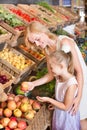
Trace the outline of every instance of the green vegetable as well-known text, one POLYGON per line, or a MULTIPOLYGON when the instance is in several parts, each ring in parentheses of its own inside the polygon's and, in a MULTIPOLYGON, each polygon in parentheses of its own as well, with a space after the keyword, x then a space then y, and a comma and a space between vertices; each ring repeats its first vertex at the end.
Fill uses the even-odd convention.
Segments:
POLYGON ((19 88, 22 86, 18 85, 17 87, 13 89, 13 93, 17 95, 24 95, 24 91, 23 91, 19 88))
MULTIPOLYGON (((55 88, 54 90, 55 86, 55 79, 50 82, 40 86, 35 87, 31 92, 30 97, 31 97, 35 98, 37 95, 40 96, 47 96, 52 97, 54 93, 55 88)), ((47 73, 47 68, 43 68, 42 70, 38 70, 36 74, 37 79, 41 78, 43 76, 47 73)), ((28 97, 29 97, 29 96, 28 95, 28 97)))
POLYGON ((37 2, 37 4, 45 8, 53 13, 55 13, 57 11, 55 10, 46 2, 37 2))
POLYGON ((55 33, 57 35, 64 35, 69 36, 69 33, 68 33, 64 30, 61 28, 58 29, 52 33, 55 33))

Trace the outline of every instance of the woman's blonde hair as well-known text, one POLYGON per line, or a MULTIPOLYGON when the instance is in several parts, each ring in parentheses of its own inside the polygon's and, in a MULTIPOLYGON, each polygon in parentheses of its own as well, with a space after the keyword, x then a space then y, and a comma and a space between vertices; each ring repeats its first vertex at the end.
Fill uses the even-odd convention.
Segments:
POLYGON ((56 35, 50 32, 50 30, 44 25, 37 21, 32 21, 34 22, 30 22, 30 23, 26 29, 25 32, 25 39, 28 39, 29 34, 32 33, 45 33, 50 39, 55 40, 56 39, 56 35))
POLYGON ((69 73, 74 74, 74 70, 73 57, 71 52, 65 53, 64 51, 60 50, 58 51, 54 51, 54 52, 50 54, 50 58, 54 57, 56 59, 57 63, 61 63, 63 61, 66 63, 68 70, 69 73))

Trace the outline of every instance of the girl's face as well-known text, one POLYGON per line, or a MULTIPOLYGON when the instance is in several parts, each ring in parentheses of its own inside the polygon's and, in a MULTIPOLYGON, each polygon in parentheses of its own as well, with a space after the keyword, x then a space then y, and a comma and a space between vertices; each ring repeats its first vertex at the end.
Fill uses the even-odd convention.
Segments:
POLYGON ((36 44, 38 46, 39 46, 44 49, 48 44, 49 42, 48 43, 49 39, 48 36, 46 34, 42 33, 30 33, 29 37, 29 41, 36 44))
POLYGON ((61 69, 62 71, 61 64, 58 64, 55 58, 54 59, 53 57, 49 59, 49 61, 52 71, 55 77, 56 76, 61 75, 61 71, 62 73, 61 69))

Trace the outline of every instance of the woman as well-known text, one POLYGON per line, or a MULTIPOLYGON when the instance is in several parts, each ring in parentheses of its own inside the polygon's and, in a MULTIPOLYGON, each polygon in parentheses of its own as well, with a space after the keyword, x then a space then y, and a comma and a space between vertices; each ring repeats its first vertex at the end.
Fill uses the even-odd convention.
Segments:
MULTIPOLYGON (((38 22, 31 22, 27 28, 26 30, 25 37, 25 42, 26 46, 30 48, 33 43, 34 45, 35 44, 43 49, 44 49, 46 55, 48 71, 48 74, 47 74, 43 77, 42 78, 32 82, 24 82, 23 81, 22 86, 31 86, 27 89, 30 90, 37 86, 44 84, 51 81, 54 78, 52 74, 51 68, 48 61, 48 55, 52 52, 56 50, 60 50, 63 48, 65 48, 66 51, 69 47, 73 56, 74 62, 74 66, 76 77, 78 82, 78 86, 79 90, 78 89, 78 94, 73 103, 73 108, 70 110, 74 113, 72 114, 75 114, 79 107, 80 111, 81 127, 82 125, 87 120, 85 120, 87 117, 87 86, 86 88, 87 80, 87 67, 85 63, 81 53, 77 45, 74 40, 66 36, 60 35, 61 36, 57 36, 49 31, 46 27, 38 22), (30 42, 32 43, 31 45, 30 42), (80 103, 80 107, 79 105, 80 103)), ((85 130, 87 129, 87 125, 85 129, 82 126, 82 130, 85 130)), ((85 126, 84 124, 83 126, 85 126)))

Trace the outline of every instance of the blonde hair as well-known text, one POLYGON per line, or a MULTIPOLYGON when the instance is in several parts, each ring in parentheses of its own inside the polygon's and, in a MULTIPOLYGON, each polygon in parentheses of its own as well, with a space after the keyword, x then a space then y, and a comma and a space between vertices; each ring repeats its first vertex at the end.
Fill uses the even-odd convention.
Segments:
POLYGON ((66 63, 68 70, 69 73, 74 74, 74 69, 73 58, 71 52, 65 53, 64 51, 60 50, 58 51, 54 51, 54 52, 50 54, 50 58, 54 57, 56 59, 57 63, 61 63, 63 61, 66 63))
MULTIPOLYGON (((32 33, 45 33, 51 40, 55 40, 56 39, 56 35, 50 32, 50 30, 44 25, 37 21, 32 21, 34 22, 30 22, 30 23, 26 29, 25 32, 24 37, 25 35, 25 40, 27 38, 28 39, 29 34, 32 33)), ((27 44, 26 43, 26 45, 27 45, 27 44)))

